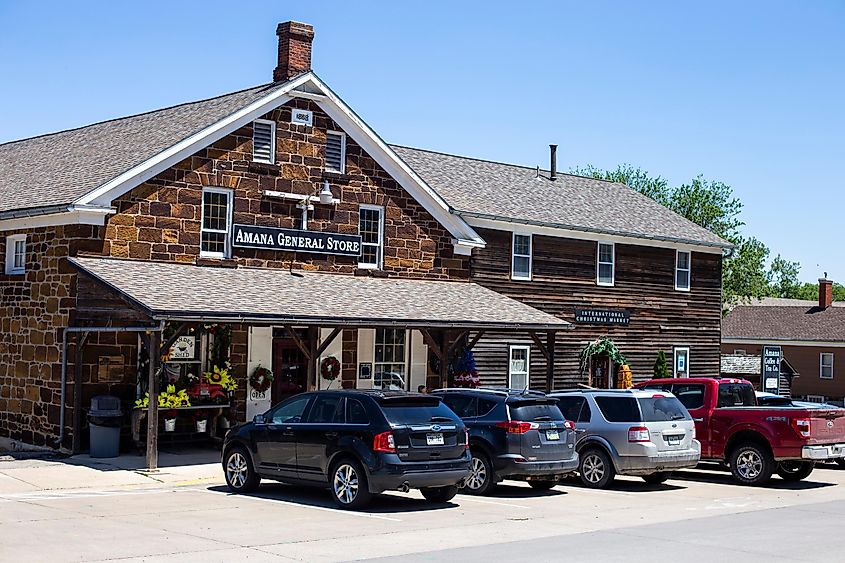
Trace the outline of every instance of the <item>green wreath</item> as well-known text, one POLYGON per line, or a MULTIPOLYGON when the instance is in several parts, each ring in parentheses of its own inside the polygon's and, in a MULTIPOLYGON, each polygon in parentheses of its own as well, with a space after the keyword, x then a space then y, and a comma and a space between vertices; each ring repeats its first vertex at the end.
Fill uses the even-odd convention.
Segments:
POLYGON ((258 365, 254 370, 249 379, 250 386, 258 392, 262 393, 268 390, 272 384, 274 377, 274 375, 270 369, 258 365))
POLYGON ((333 381, 337 378, 340 372, 340 363, 335 356, 328 356, 321 361, 320 368, 321 375, 325 380, 333 381))
POLYGON ((590 356, 598 354, 606 353, 614 364, 622 365, 627 364, 626 358, 618 349, 614 342, 609 337, 605 336, 594 341, 584 346, 581 351, 580 356, 580 369, 581 373, 585 373, 590 356))

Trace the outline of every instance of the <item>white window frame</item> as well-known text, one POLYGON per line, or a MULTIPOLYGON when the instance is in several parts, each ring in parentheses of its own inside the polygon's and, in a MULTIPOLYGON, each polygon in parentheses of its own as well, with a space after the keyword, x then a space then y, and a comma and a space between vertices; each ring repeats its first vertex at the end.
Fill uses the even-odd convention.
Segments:
MULTIPOLYGON (((404 364, 403 375, 405 386, 406 391, 410 383, 410 361, 411 336, 409 330, 402 331, 404 334, 404 364)), ((373 330, 372 375, 373 386, 375 383, 375 375, 377 372, 376 366, 380 364, 395 364, 395 362, 376 362, 376 349, 378 345, 377 339, 378 333, 378 328, 394 330, 400 330, 393 327, 378 327, 373 330)))
POLYGON ((821 379, 830 380, 834 379, 834 354, 831 352, 820 352, 820 364, 819 373, 821 379), (828 366, 824 362, 826 356, 829 356, 830 360, 829 364, 830 372, 830 376, 824 376, 824 368, 828 366))
POLYGON ((210 258, 225 259, 231 257, 231 240, 233 209, 233 201, 234 195, 231 189, 212 187, 204 187, 202 191, 200 226, 200 257, 205 258, 210 258), (205 229, 204 225, 205 205, 205 193, 215 193, 227 195, 227 212, 226 210, 227 223, 225 231, 214 229, 205 229), (224 251, 223 253, 204 251, 202 248, 202 238, 203 232, 220 233, 225 233, 224 251))
POLYGON ((346 143, 347 145, 346 133, 342 131, 327 130, 327 145, 328 143, 328 135, 336 135, 340 136, 341 140, 341 156, 340 169, 329 168, 328 158, 326 158, 326 171, 338 173, 345 174, 346 154, 346 143))
POLYGON ((276 139, 276 122, 271 120, 257 119, 253 123, 253 161, 256 162, 268 164, 275 164, 276 139), (269 160, 263 160, 256 157, 255 150, 255 131, 254 124, 259 123, 270 125, 271 133, 271 139, 270 156, 269 160))
MULTIPOLYGON (((359 236, 361 225, 361 210, 371 210, 379 212, 379 239, 377 264, 364 263, 359 261, 358 267, 362 269, 382 269, 384 257, 385 239, 384 232, 385 210, 383 206, 364 204, 359 205, 359 236)), ((363 252, 363 246, 373 246, 372 243, 364 243, 362 240, 362 254, 363 252)))
MULTIPOLYGON (((530 367, 531 349, 530 345, 518 344, 513 344, 508 346, 508 388, 515 388, 513 384, 513 375, 525 376, 525 380, 528 389, 530 386, 530 367), (514 372, 512 369, 513 350, 524 350, 526 354, 526 368, 525 372, 514 372)), ((525 387, 518 387, 521 389, 525 387)))
POLYGON ((690 378, 690 346, 673 346, 673 378, 690 378), (682 377, 678 375, 678 351, 686 351, 686 369, 684 373, 687 374, 682 377))
POLYGON ((613 287, 615 284, 615 262, 616 258, 615 253, 615 243, 598 241, 596 249, 596 283, 598 286, 613 287), (612 267, 611 272, 611 279, 610 283, 601 281, 600 274, 600 269, 601 261, 600 263, 601 247, 602 246, 610 246, 612 250, 612 260, 610 263, 612 267))
POLYGON ((26 257, 27 253, 26 242, 27 234, 15 234, 6 237, 5 273, 8 275, 18 275, 25 274, 26 270, 26 257), (17 254, 16 249, 19 242, 23 243, 22 263, 19 267, 15 265, 15 259, 17 254))
POLYGON ((533 236, 529 233, 512 232, 511 260, 511 279, 516 280, 531 281, 533 274, 533 236), (515 257, 528 257, 528 274, 527 276, 515 274, 515 257), (517 255, 515 252, 516 246, 515 244, 517 236, 529 238, 529 252, 527 255, 521 254, 517 255))
POLYGON ((676 250, 676 256, 674 282, 675 291, 680 291, 689 292, 691 289, 691 276, 692 256, 692 252, 687 250, 676 250), (687 272, 687 287, 678 286, 678 272, 683 271, 687 272), (679 257, 682 252, 688 255, 688 261, 687 259, 688 268, 684 269, 679 268, 679 257))

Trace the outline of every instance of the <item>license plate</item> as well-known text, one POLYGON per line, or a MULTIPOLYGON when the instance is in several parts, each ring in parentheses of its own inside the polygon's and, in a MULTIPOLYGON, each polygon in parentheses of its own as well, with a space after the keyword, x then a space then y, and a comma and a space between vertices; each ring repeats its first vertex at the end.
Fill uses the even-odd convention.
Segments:
POLYGON ((680 436, 667 436, 666 439, 668 445, 679 445, 681 442, 682 437, 680 436))
POLYGON ((559 432, 556 430, 551 429, 546 431, 546 434, 547 440, 554 441, 559 440, 559 432))
POLYGON ((439 433, 434 434, 427 434, 426 437, 427 445, 431 446, 440 445, 444 445, 444 441, 443 434, 439 433))

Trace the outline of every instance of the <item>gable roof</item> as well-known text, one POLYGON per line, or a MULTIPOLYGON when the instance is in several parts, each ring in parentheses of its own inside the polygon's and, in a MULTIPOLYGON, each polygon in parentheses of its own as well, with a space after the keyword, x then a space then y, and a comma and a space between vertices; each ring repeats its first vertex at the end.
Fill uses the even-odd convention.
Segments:
POLYGON ((722 321, 722 338, 736 340, 807 341, 817 342, 845 342, 845 303, 835 302, 832 307, 822 310, 815 301, 779 299, 764 299, 734 307, 722 321))
POLYGON ((549 180, 549 171, 541 170, 538 178, 536 168, 477 159, 396 145, 391 146, 459 215, 469 218, 490 219, 570 230, 723 248, 732 247, 730 243, 623 184, 560 173, 556 181, 549 180))

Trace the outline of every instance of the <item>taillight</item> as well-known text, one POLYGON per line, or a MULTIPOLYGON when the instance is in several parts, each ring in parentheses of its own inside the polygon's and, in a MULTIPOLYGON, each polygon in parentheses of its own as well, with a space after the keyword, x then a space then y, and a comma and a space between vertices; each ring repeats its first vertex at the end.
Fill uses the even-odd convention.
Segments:
POLYGON ((465 429, 465 449, 468 450, 469 450, 470 446, 469 439, 469 434, 467 429, 465 429))
POLYGON ((803 437, 810 437, 810 419, 792 419, 793 426, 798 433, 803 437))
POLYGON ((649 430, 645 427, 638 426, 636 427, 630 427, 628 431, 628 442, 649 442, 650 440, 649 430))
POLYGON ((532 429, 539 429, 539 423, 524 422, 511 420, 513 421, 505 421, 497 423, 496 427, 504 429, 509 433, 519 434, 523 434, 532 429))
POLYGON ((565 420, 564 425, 565 429, 572 431, 576 430, 575 429, 575 426, 573 422, 569 420, 565 420))
POLYGON ((391 431, 387 431, 375 435, 373 443, 373 452, 392 453, 396 452, 394 437, 391 431))

